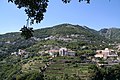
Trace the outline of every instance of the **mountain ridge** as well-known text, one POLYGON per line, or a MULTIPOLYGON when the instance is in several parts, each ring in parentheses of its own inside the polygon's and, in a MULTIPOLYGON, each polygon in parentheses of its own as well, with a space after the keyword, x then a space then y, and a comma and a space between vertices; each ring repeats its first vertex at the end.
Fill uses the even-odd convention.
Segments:
POLYGON ((120 40, 120 28, 105 28, 103 29, 102 29, 99 31, 100 35, 104 36, 106 38, 114 40, 120 40))
MULTIPOLYGON (((21 37, 19 32, 5 33, 7 34, 0 35, 0 53, 4 52, 6 53, 10 53, 14 51, 17 51, 19 49, 25 49, 34 45, 35 44, 39 43, 41 40, 45 40, 45 38, 47 38, 51 36, 56 40, 70 40, 70 39, 73 41, 70 43, 74 44, 72 42, 76 42, 75 44, 77 44, 77 42, 82 42, 86 43, 88 46, 88 44, 91 45, 96 45, 94 46, 98 45, 98 46, 104 42, 104 44, 108 44, 110 41, 110 39, 109 38, 105 38, 105 36, 104 35, 100 35, 100 31, 97 31, 86 26, 75 25, 69 24, 58 24, 60 25, 56 25, 52 27, 45 28, 34 30, 34 37, 28 40, 26 40, 21 37)), ((64 42, 67 43, 69 42, 64 42)))

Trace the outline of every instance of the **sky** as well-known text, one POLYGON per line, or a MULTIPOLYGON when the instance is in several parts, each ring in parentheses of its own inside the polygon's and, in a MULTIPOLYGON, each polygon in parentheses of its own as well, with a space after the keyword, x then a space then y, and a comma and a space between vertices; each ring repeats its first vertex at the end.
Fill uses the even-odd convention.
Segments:
MULTIPOLYGON (((65 4, 61 1, 63 0, 49 0, 47 11, 44 15, 44 19, 39 24, 35 24, 29 27, 33 27, 34 29, 38 29, 47 27, 51 27, 55 25, 66 23, 68 23, 76 25, 86 26, 92 29, 99 30, 103 28, 111 28, 113 27, 120 28, 120 0, 111 0, 109 3, 109 0, 91 0, 91 2, 90 4, 86 4, 86 2, 82 1, 84 2, 79 3, 78 0, 70 0, 72 1, 68 4, 65 4)), ((26 15, 24 11, 24 8, 20 9, 17 8, 15 4, 6 2, 9 0, 0 0, 0 34, 2 34, 10 32, 18 32, 26 23, 27 16, 26 15)))

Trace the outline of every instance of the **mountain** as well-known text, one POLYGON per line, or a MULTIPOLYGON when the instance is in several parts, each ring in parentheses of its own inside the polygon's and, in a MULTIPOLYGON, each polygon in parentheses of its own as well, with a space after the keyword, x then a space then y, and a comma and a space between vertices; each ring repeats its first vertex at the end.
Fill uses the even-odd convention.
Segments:
POLYGON ((105 28, 103 29, 102 29, 99 31, 100 35, 104 36, 106 38, 113 40, 118 40, 116 41, 120 40, 120 28, 108 28, 110 29, 105 28))
POLYGON ((70 24, 59 24, 61 25, 57 25, 49 28, 46 28, 35 30, 35 36, 38 37, 44 36, 44 37, 52 35, 54 35, 54 36, 58 34, 62 36, 66 35, 77 34, 91 35, 95 34, 98 32, 85 26, 74 25, 70 24), (41 34, 38 34, 39 33, 41 34))
POLYGON ((104 37, 100 35, 98 31, 91 29, 85 26, 76 25, 68 24, 59 24, 61 25, 57 25, 52 27, 40 29, 34 30, 34 37, 28 40, 23 39, 20 35, 21 34, 17 32, 13 33, 8 33, 1 35, 0 36, 0 54, 6 53, 7 54, 9 53, 10 55, 11 52, 18 51, 18 49, 28 49, 32 50, 32 48, 37 48, 34 50, 38 49, 38 50, 44 45, 40 45, 44 43, 48 44, 48 43, 53 45, 53 46, 57 45, 58 46, 66 46, 64 47, 68 46, 69 48, 76 49, 80 49, 78 48, 84 45, 90 46, 94 46, 93 47, 97 45, 98 46, 104 42, 104 44, 108 44, 110 41, 104 37), (59 41, 57 42, 49 41, 47 42, 43 41, 46 39, 53 40, 59 41), (32 47, 34 46, 39 46, 37 47, 32 47))
MULTIPOLYGON (((0 80, 31 80, 38 79, 40 80, 42 77, 42 80, 60 80, 65 79, 64 75, 65 76, 69 77, 66 79, 69 80, 68 78, 75 80, 82 79, 82 78, 86 80, 85 77, 88 77, 88 67, 91 66, 91 63, 89 55, 94 55, 96 50, 98 49, 102 49, 111 47, 111 46, 107 44, 111 43, 111 40, 107 39, 102 35, 100 35, 98 31, 91 29, 86 26, 75 25, 69 24, 61 24, 52 27, 34 30, 34 37, 33 37, 30 39, 26 40, 19 35, 21 34, 17 32, 13 33, 8 33, 1 35, 0 36, 0 80), (64 47, 66 48, 75 54, 77 56, 60 56, 53 58, 51 56, 47 56, 49 55, 48 52, 54 50, 57 55, 56 50, 61 49, 59 48, 64 47), (20 51, 28 53, 15 56, 17 55, 11 55, 11 53, 18 54, 19 49, 23 49, 20 51), (79 76, 75 74, 79 74, 81 76, 79 76), (43 74, 44 72, 44 76, 43 74)), ((106 33, 107 29, 105 30, 103 30, 102 33, 106 33)))

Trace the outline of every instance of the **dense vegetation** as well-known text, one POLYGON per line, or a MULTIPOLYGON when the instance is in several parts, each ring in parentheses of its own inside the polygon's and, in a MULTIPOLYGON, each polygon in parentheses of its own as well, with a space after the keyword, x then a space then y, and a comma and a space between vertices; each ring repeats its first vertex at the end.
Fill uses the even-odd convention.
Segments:
POLYGON ((90 55, 94 55, 96 50, 99 49, 104 49, 105 47, 112 48, 113 48, 113 45, 109 45, 107 44, 112 44, 115 42, 111 40, 106 38, 105 37, 100 35, 99 32, 89 28, 85 26, 74 25, 70 24, 62 24, 47 28, 39 29, 34 31, 34 37, 31 37, 33 38, 27 40, 23 39, 20 35, 20 33, 9 33, 1 35, 0 36, 0 79, 3 80, 35 80, 62 80, 73 80, 88 79, 90 78, 94 80, 100 76, 102 75, 102 79, 99 80, 102 80, 103 78, 106 80, 111 80, 107 78, 108 75, 115 76, 115 79, 119 79, 119 70, 119 66, 115 66, 108 68, 102 68, 102 69, 95 66, 94 67, 91 65, 95 64, 91 62, 88 56, 90 55), (41 56, 41 52, 44 52, 51 49, 58 48, 62 48, 60 47, 65 47, 74 51, 75 51, 76 55, 75 57, 66 57, 68 56, 62 57, 60 56, 55 58, 51 60, 49 56, 49 54, 45 53, 41 56), (26 58, 22 56, 19 56, 11 55, 12 52, 18 52, 19 49, 22 49, 28 52, 29 52, 29 56, 26 58), (48 65, 47 65, 47 69, 44 69, 44 68, 48 63, 52 63, 48 65), (101 75, 96 75, 92 73, 100 74, 101 75), (111 74, 112 71, 115 72, 111 74), (98 71, 103 71, 101 72, 98 71))
POLYGON ((20 36, 20 33, 8 33, 1 35, 0 36, 0 55, 3 54, 3 55, 10 54, 12 52, 18 51, 18 49, 25 49, 30 50, 34 52, 38 52, 40 45, 42 49, 44 48, 43 45, 50 45, 48 44, 55 46, 61 46, 69 48, 75 50, 81 50, 83 46, 85 46, 90 50, 102 49, 106 47, 112 47, 107 45, 109 44, 107 43, 111 43, 115 42, 109 39, 106 39, 106 38, 100 35, 99 36, 99 32, 89 28, 85 26, 74 25, 68 24, 60 24, 62 25, 57 25, 53 27, 40 29, 34 31, 34 37, 30 39, 26 40, 20 36), (51 40, 47 40, 46 42, 45 38, 49 37, 52 36, 56 38, 57 39, 51 40), (61 40, 58 39, 60 38, 67 39, 71 39, 71 41, 66 41, 68 42, 61 40), (102 47, 100 46, 102 43, 102 47))
POLYGON ((98 67, 93 64, 89 63, 85 64, 81 58, 76 56, 77 57, 57 57, 55 58, 51 61, 50 62, 52 62, 52 64, 48 66, 46 70, 42 73, 41 74, 40 69, 42 66, 43 68, 47 61, 48 63, 49 61, 50 60, 45 56, 41 57, 39 56, 35 56, 32 58, 24 59, 18 56, 10 56, 5 59, 1 61, 0 62, 0 79, 3 80, 7 79, 8 80, 62 80, 60 79, 65 80, 85 80, 86 78, 92 80, 119 80, 120 78, 120 65, 115 65, 111 67, 98 67))
POLYGON ((106 29, 101 29, 99 32, 101 33, 99 34, 109 39, 116 40, 114 41, 119 41, 120 37, 119 33, 120 35, 120 29, 118 28, 108 28, 110 29, 104 28, 106 29))
POLYGON ((94 65, 90 66, 90 71, 91 75, 90 76, 92 80, 120 80, 120 65, 114 65, 111 67, 98 67, 94 65))

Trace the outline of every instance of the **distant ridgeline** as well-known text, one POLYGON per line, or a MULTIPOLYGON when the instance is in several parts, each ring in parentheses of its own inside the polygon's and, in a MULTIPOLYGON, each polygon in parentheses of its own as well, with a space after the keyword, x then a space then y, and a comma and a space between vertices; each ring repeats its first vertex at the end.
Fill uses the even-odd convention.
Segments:
POLYGON ((108 28, 110 29, 105 28, 103 29, 102 29, 99 31, 100 35, 104 36, 106 38, 113 40, 120 40, 120 28, 108 28))

